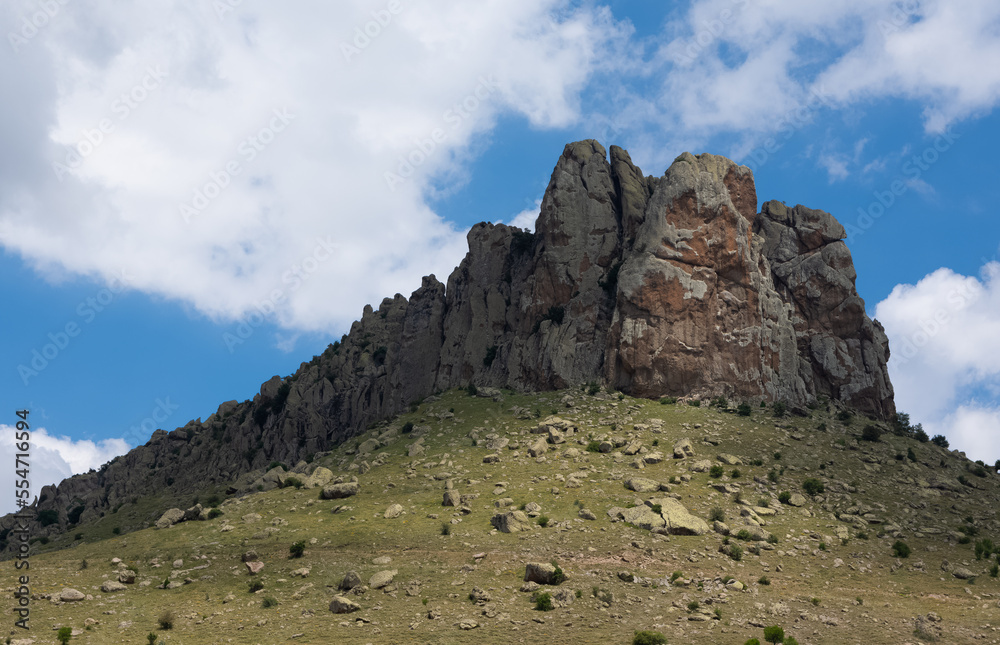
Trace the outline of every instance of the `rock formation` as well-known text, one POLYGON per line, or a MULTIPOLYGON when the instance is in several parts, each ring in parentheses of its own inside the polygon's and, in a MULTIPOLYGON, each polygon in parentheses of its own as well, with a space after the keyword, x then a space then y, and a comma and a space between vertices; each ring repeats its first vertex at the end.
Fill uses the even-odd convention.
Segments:
MULTIPOLYGON (((245 489, 275 460, 293 465, 342 441, 436 391, 470 385, 526 391, 551 390, 597 381, 635 396, 723 396, 746 401, 780 401, 799 407, 825 396, 873 417, 888 419, 896 412, 887 371, 888 343, 881 326, 866 316, 842 226, 829 213, 770 201, 758 212, 752 171, 720 156, 681 154, 662 177, 644 176, 620 147, 607 151, 594 140, 567 144, 554 170, 533 232, 481 222, 468 232, 469 253, 443 285, 432 275, 409 297, 385 298, 376 311, 369 305, 343 338, 287 378, 272 377, 251 401, 225 403, 203 423, 199 419, 171 432, 156 430, 148 443, 92 472, 42 490, 37 510, 56 510, 59 519, 50 530, 64 530, 71 516, 85 522, 142 496, 164 494, 176 497, 206 490, 245 489)), ((137 519, 135 528, 144 528, 154 517, 137 519)))

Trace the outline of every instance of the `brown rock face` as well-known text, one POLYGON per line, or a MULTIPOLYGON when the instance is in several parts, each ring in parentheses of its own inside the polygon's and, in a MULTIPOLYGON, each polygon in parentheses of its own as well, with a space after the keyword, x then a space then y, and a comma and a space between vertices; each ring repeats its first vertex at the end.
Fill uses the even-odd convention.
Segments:
POLYGON ((169 433, 158 429, 147 443, 99 469, 42 489, 37 510, 57 510, 60 522, 49 527, 32 526, 35 536, 66 530, 69 509, 80 506, 84 522, 130 499, 169 490, 179 497, 218 483, 246 491, 273 460, 291 464, 336 445, 376 421, 398 413, 437 390, 469 385, 530 391, 558 389, 597 380, 635 396, 699 395, 803 405, 824 396, 885 420, 894 415, 893 391, 887 374, 888 342, 880 324, 869 319, 855 288, 855 275, 843 228, 829 213, 767 201, 759 212, 751 170, 719 156, 681 154, 662 177, 644 176, 620 147, 607 151, 594 140, 568 144, 553 171, 533 234, 503 225, 480 223, 468 232, 469 252, 444 285, 431 275, 408 299, 398 294, 366 309, 342 340, 301 366, 293 377, 269 379, 251 401, 223 403, 215 414, 169 433))

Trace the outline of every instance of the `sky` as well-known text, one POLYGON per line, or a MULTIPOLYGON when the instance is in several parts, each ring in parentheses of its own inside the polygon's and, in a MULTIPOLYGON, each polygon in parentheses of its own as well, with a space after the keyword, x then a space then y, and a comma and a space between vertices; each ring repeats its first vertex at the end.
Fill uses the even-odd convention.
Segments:
POLYGON ((210 415, 222 401, 250 399, 272 375, 288 375, 346 332, 364 308, 398 292, 408 296, 428 273, 443 280, 466 253, 465 232, 480 220, 531 226, 553 167, 566 142, 591 138, 626 148, 647 175, 661 175, 680 152, 723 154, 754 170, 759 197, 827 210, 845 225, 867 311, 883 323, 890 340, 897 407, 974 459, 1000 460, 1000 222, 995 211, 1000 189, 993 157, 1000 134, 1000 6, 993 0, 884 1, 704 0, 665 2, 538 0, 409 0, 140 2, 103 0, 8 0, 0 5, 0 220, 0 399, 0 454, 12 460, 15 410, 30 409, 33 490, 95 467, 145 441, 156 428, 171 429, 210 415))

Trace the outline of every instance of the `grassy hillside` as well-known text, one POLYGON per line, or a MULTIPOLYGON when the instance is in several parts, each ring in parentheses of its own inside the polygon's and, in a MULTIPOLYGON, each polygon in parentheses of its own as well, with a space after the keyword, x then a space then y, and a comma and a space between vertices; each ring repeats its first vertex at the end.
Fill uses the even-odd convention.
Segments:
MULTIPOLYGON (((488 398, 452 390, 365 434, 308 466, 328 468, 345 482, 356 476, 361 492, 345 499, 321 499, 320 488, 287 487, 223 501, 217 518, 114 536, 114 516, 57 540, 31 559, 31 634, 11 629, 11 637, 55 644, 57 627, 73 627, 72 643, 147 643, 150 632, 162 643, 631 643, 636 630, 660 631, 670 643, 742 644, 754 636, 764 642, 764 626, 778 625, 799 643, 897 644, 906 642, 997 643, 1000 587, 989 537, 1000 539, 998 477, 948 450, 884 430, 878 441, 860 440, 868 420, 839 415, 832 406, 778 419, 771 408, 753 408, 747 417, 718 406, 658 402, 580 391, 488 398), (731 534, 661 535, 609 516, 609 509, 628 511, 670 496, 711 526, 720 517, 731 534), (561 584, 523 592, 525 563, 557 563, 568 578, 561 584), (541 435, 530 432, 553 414, 575 425, 576 431, 533 458, 541 435), (356 571, 364 585, 342 595, 361 606, 355 613, 333 614, 328 607, 347 571, 356 571), (524 508, 534 528, 516 533, 499 533, 490 523, 494 514, 524 508), (118 580, 121 567, 137 572, 123 591, 103 592, 102 583, 118 580), (638 493, 625 487, 636 476, 662 484, 660 492, 638 493), (371 576, 385 570, 396 571, 388 587, 369 589, 371 576), (464 507, 441 506, 447 483, 463 497, 464 507), (241 557, 251 549, 265 566, 252 577, 241 557), (673 459, 674 444, 690 438, 695 456, 673 459), (54 602, 65 587, 88 595, 79 602, 54 602), (691 472, 691 465, 706 458, 723 471, 691 472), (542 591, 552 595, 552 611, 535 609, 542 591), (302 558, 290 558, 290 546, 305 542, 302 558), (822 493, 802 488, 810 478, 823 485, 822 493), (724 465, 718 455, 738 457, 742 465, 724 465), (386 510, 400 504, 403 514, 387 520, 386 510)), ((159 500, 146 499, 139 514, 159 500)))

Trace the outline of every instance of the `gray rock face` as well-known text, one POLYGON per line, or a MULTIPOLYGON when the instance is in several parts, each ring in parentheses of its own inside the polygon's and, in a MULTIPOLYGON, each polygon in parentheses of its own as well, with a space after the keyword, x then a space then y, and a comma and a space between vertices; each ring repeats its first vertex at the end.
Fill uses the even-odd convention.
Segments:
MULTIPOLYGON (((32 525, 33 534, 46 536, 67 527, 66 509, 82 504, 84 521, 129 500, 169 489, 179 497, 192 495, 213 484, 225 484, 236 492, 280 485, 288 473, 266 470, 271 461, 292 464, 333 447, 436 391, 474 383, 496 398, 504 388, 520 391, 552 390, 596 381, 634 396, 715 396, 802 406, 823 396, 884 420, 896 412, 886 366, 890 351, 881 325, 869 319, 855 288, 855 273, 842 226, 826 212, 769 201, 759 209, 751 170, 720 156, 681 154, 661 177, 645 176, 622 148, 582 140, 566 146, 553 171, 533 234, 501 224, 479 223, 468 232, 469 253, 444 283, 429 275, 409 298, 398 294, 364 310, 343 339, 301 366, 293 378, 272 377, 250 401, 223 403, 204 423, 199 419, 171 432, 156 430, 148 442, 95 471, 41 489, 38 509, 59 512, 60 522, 48 528, 32 525)), ((557 426, 544 437, 557 443, 572 433, 557 426)), ((362 448, 375 450, 380 442, 371 440, 362 448)), ((329 489, 328 480, 307 483, 329 489)), ((425 449, 416 443, 410 456, 425 449)))
POLYGON ((325 499, 340 499, 350 497, 360 492, 360 485, 356 482, 348 482, 346 483, 326 485, 322 490, 322 497, 325 499))

